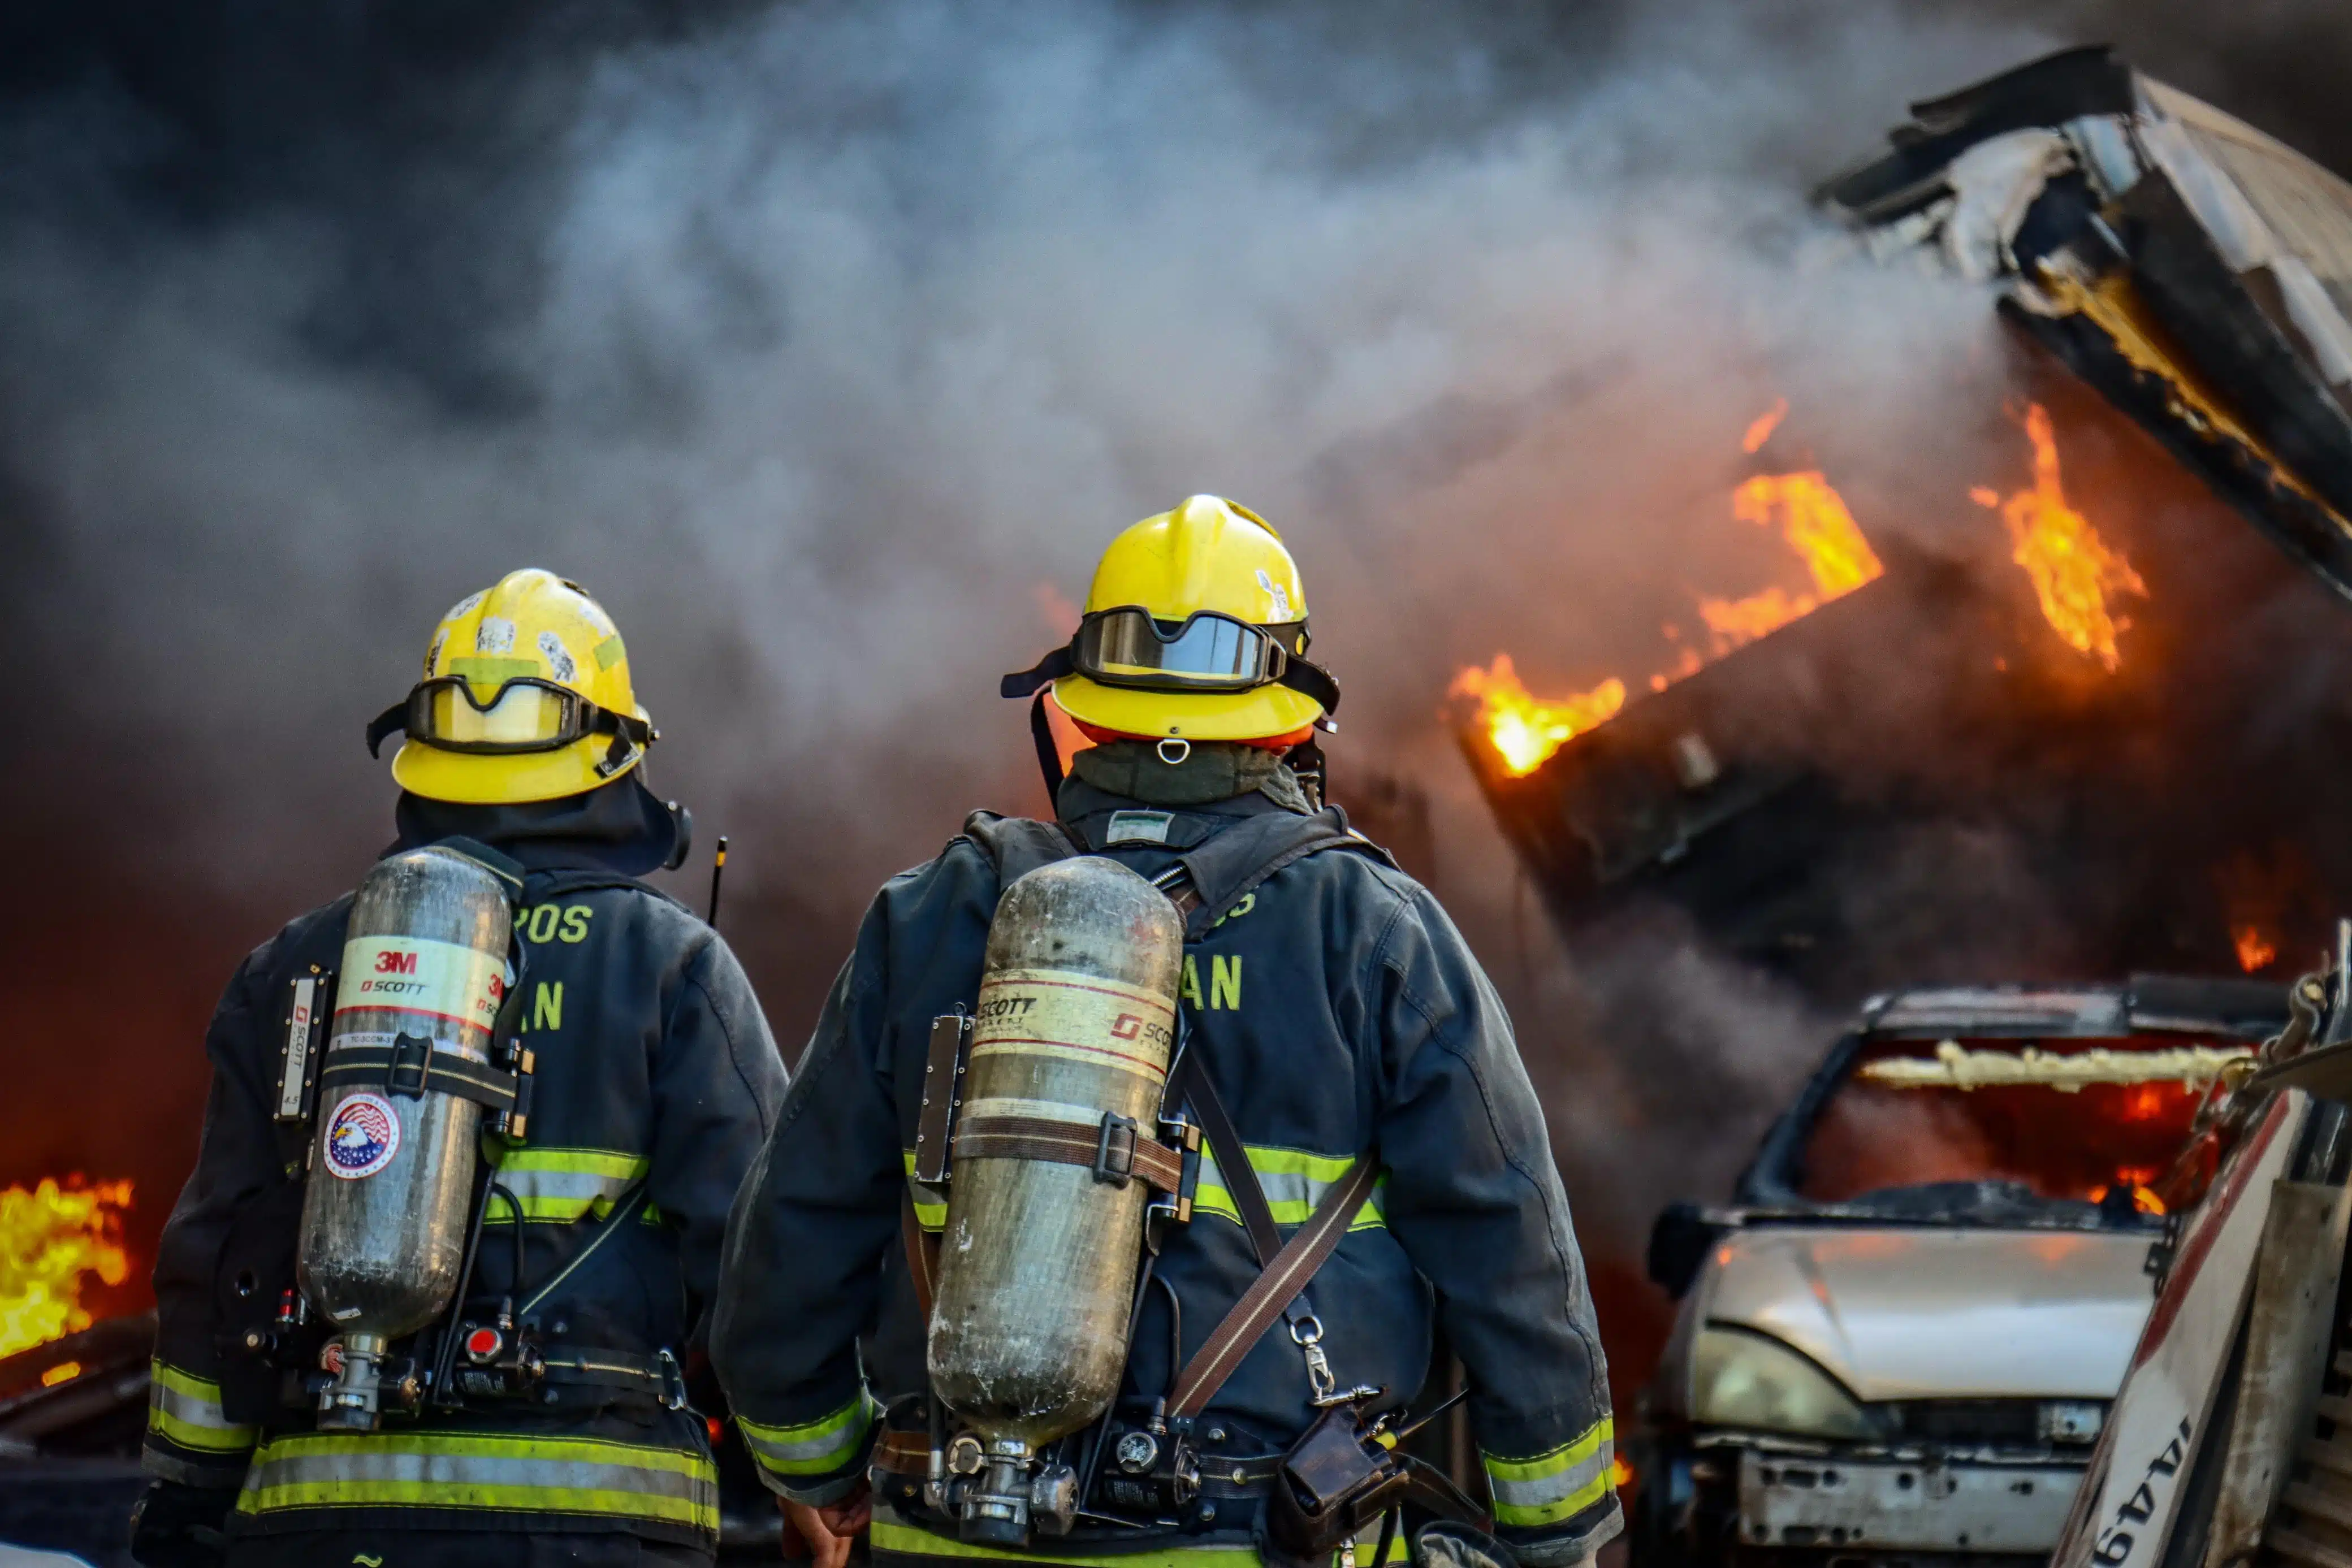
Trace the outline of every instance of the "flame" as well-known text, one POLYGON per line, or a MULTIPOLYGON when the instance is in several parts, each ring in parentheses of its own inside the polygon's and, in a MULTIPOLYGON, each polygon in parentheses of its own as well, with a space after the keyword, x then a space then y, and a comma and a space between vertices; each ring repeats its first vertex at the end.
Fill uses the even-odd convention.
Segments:
POLYGON ((2045 409, 2036 402, 2028 406, 2023 426, 2033 449, 2034 485, 2002 500, 1995 492, 1979 486, 1969 491, 1978 505, 2000 510, 2013 542, 2012 559, 2032 581, 2044 617, 2062 640, 2080 653, 2096 657, 2109 673, 2120 667, 2116 636, 2131 623, 2110 612, 2109 594, 2147 595, 2146 585, 2123 556, 2107 547, 2086 518, 2066 502, 2052 422, 2045 409))
MULTIPOLYGON (((1779 530, 1813 579, 1810 594, 1775 586, 1738 600, 1700 597, 1698 606, 1715 656, 1722 656, 1882 576, 1883 568, 1838 492, 1818 470, 1752 476, 1734 489, 1731 507, 1736 519, 1779 530)), ((1614 675, 1585 692, 1560 698, 1537 698, 1518 680, 1508 655, 1498 653, 1492 667, 1462 670, 1448 695, 1476 699, 1475 723, 1509 778, 1530 774, 1569 740, 1604 723, 1622 707, 1627 686, 1614 675)), ((1704 667, 1708 659, 1696 647, 1682 643, 1672 668, 1648 676, 1647 688, 1655 693, 1704 667)), ((1748 426, 1742 446, 1751 454, 1761 448, 1789 411, 1784 398, 1748 426)), ((1679 630, 1670 624, 1663 630, 1669 643, 1682 642, 1679 630)))
POLYGON ((1517 676, 1508 653, 1498 653, 1490 668, 1469 667, 1459 674, 1448 695, 1474 698, 1479 703, 1477 720, 1510 777, 1522 777, 1533 771, 1572 737, 1590 730, 1616 714, 1622 707, 1627 691, 1623 681, 1612 677, 1587 692, 1555 700, 1534 698, 1517 676))
MULTIPOLYGON (((2133 1181, 2131 1190, 2135 1209, 2140 1214, 2161 1217, 2168 1211, 2161 1197, 2145 1185, 2133 1181)), ((2104 1201, 2111 1189, 2107 1184, 2100 1184, 2090 1188, 2085 1195, 2087 1200, 2095 1204, 2104 1201)), ((2133 1173, 2118 1172, 2119 1178, 2127 1179, 2133 1173)))
POLYGON ((43 1387, 51 1387, 71 1380, 80 1375, 83 1369, 79 1362, 66 1361, 50 1367, 41 1375, 40 1383, 43 1387))
POLYGON ((1613 1489, 1621 1491, 1630 1488, 1635 1478, 1635 1472, 1622 1454, 1613 1454, 1612 1461, 1610 1480, 1613 1489))
POLYGON ((1757 454, 1767 442, 1789 412, 1789 403, 1785 397, 1777 400, 1771 409, 1757 418, 1748 426, 1742 440, 1742 450, 1751 455, 1757 454))
POLYGON ((12 1354, 89 1326, 93 1320, 79 1300, 84 1274, 95 1273, 106 1285, 120 1285, 129 1275, 129 1258, 120 1240, 121 1214, 131 1202, 132 1185, 128 1179, 81 1186, 77 1179, 68 1186, 46 1178, 31 1190, 19 1187, 0 1188, 0 1356, 12 1354))
POLYGON ((1718 656, 1776 630, 1882 575, 1884 570, 1840 495, 1818 470, 1751 477, 1734 490, 1733 511, 1737 519, 1769 528, 1778 519, 1785 540, 1806 565, 1816 587, 1814 594, 1792 593, 1777 586, 1737 601, 1702 598, 1698 608, 1714 638, 1718 656))
POLYGON ((2233 923, 2231 933, 2238 960, 2245 973, 2254 973, 2268 967, 2277 956, 2276 945, 2259 925, 2251 922, 2233 923))

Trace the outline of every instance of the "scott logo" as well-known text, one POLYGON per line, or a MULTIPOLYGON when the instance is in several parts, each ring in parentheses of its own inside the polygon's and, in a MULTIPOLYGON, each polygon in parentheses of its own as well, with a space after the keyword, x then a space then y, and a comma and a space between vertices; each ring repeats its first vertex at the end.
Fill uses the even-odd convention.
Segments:
POLYGON ((1139 1016, 1129 1013, 1121 1013, 1108 1030, 1112 1038, 1123 1040, 1131 1040, 1136 1039, 1140 1030, 1143 1021, 1139 1016))
POLYGON ((404 952, 387 950, 379 954, 375 967, 375 973, 412 975, 417 971, 418 954, 413 951, 404 952))

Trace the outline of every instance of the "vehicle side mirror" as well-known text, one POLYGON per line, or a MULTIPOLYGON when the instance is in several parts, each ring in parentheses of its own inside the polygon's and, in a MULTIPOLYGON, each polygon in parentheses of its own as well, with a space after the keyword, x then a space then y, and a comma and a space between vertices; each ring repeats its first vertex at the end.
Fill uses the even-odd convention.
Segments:
POLYGON ((1675 1299, 1679 1301, 1689 1290, 1724 1227, 1706 1218, 1698 1205, 1680 1201, 1665 1207, 1654 1224, 1646 1255, 1647 1276, 1675 1299))

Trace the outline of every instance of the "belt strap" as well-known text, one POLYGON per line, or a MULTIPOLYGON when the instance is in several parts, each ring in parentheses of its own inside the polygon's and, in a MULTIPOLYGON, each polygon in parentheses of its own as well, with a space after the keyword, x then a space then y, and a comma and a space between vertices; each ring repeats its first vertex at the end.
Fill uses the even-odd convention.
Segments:
POLYGON ((927 1332, 935 1303, 939 1253, 939 1240, 924 1230, 915 1210, 911 1190, 903 1197, 901 1220, 902 1241, 920 1315, 927 1332))
POLYGON ((1132 1119, 1106 1114, 1097 1124, 1038 1116, 982 1114, 961 1117, 954 1136, 954 1153, 958 1158, 991 1157, 1024 1159, 1071 1165, 1092 1169, 1097 1178, 1123 1186, 1129 1178, 1139 1176, 1159 1190, 1173 1193, 1182 1188, 1182 1154, 1143 1134, 1132 1119))
POLYGON ((520 1097, 517 1074, 436 1047, 422 1037, 400 1036, 392 1047, 343 1045, 330 1051, 319 1080, 321 1089, 343 1083, 362 1083, 410 1098, 433 1091, 469 1100, 496 1112, 514 1112, 520 1097))
POLYGON ((1378 1161, 1369 1153, 1357 1160, 1344 1178, 1328 1190, 1307 1219, 1276 1253, 1242 1297, 1178 1375, 1169 1413, 1171 1416, 1198 1416, 1266 1330, 1304 1289, 1340 1241, 1358 1211, 1370 1196, 1378 1176, 1378 1161))

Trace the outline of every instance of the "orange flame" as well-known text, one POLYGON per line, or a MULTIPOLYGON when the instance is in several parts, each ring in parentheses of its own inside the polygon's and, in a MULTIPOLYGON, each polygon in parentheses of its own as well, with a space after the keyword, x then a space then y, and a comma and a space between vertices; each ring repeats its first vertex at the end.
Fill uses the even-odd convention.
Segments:
POLYGON ((0 1188, 0 1356, 15 1354, 89 1326, 94 1319, 79 1301, 84 1275, 93 1273, 107 1285, 120 1285, 129 1275, 129 1258, 120 1240, 121 1211, 131 1202, 132 1184, 128 1180, 62 1186, 54 1179, 44 1179, 34 1188, 0 1188))
MULTIPOLYGON (((1813 580, 1813 592, 1796 592, 1776 586, 1738 600, 1699 598, 1699 609, 1717 657, 1754 641, 1883 575, 1884 569, 1840 495, 1818 470, 1750 477, 1733 491, 1732 508, 1736 519, 1780 529, 1813 580)), ((1532 773, 1570 738, 1596 727, 1622 709, 1627 686, 1614 676, 1585 692, 1557 699, 1535 698, 1519 681, 1507 655, 1498 654, 1490 668, 1469 667, 1460 672, 1448 695, 1477 700, 1475 719, 1506 773, 1515 778, 1532 773)), ((1707 663, 1696 647, 1680 646, 1674 667, 1648 676, 1648 689, 1657 693, 1707 663)), ((1789 411, 1784 398, 1749 425, 1742 441, 1747 453, 1759 451, 1789 411)), ((1664 630, 1668 642, 1679 641, 1679 631, 1670 625, 1664 630)))
POLYGON ((1978 505, 2000 510, 2012 539, 2013 559, 2032 582, 2045 620, 2070 647, 2098 659, 2109 673, 2119 668, 2118 634, 2131 623, 2109 611, 2108 596, 2126 593, 2146 598, 2148 590, 2126 559, 2104 542, 2086 518, 2067 503, 2052 421, 2042 404, 2029 404, 2024 427, 2034 450, 2032 487, 2001 500, 1995 492, 1979 486, 1969 493, 1978 505))
POLYGON ((1612 1455, 1610 1480, 1613 1489, 1622 1491, 1630 1488, 1636 1477, 1633 1469, 1622 1454, 1612 1455))
POLYGON ((1806 565, 1815 582, 1815 594, 1790 593, 1778 586, 1738 601, 1701 598, 1700 612, 1714 637, 1718 655, 1778 629, 1882 575, 1884 570, 1840 495, 1818 470, 1775 476, 1757 476, 1741 484, 1733 495, 1733 511, 1738 519, 1769 528, 1777 518, 1786 540, 1806 565))
POLYGON ((1742 450, 1751 455, 1759 452, 1769 438, 1789 412, 1789 404, 1785 397, 1776 400, 1773 407, 1753 421, 1748 427, 1742 440, 1742 450))
POLYGON ((2233 923, 2231 933, 2238 960, 2243 971, 2251 974, 2267 967, 2278 956, 2274 943, 2259 925, 2250 922, 2233 923))
POLYGON ((1490 668, 1470 667, 1460 672, 1448 695, 1474 698, 1479 705, 1477 720, 1510 777, 1522 777, 1533 771, 1572 737, 1590 730, 1619 712, 1626 697, 1624 682, 1613 676, 1587 692, 1557 700, 1536 699, 1517 677, 1510 656, 1499 653, 1490 668))

